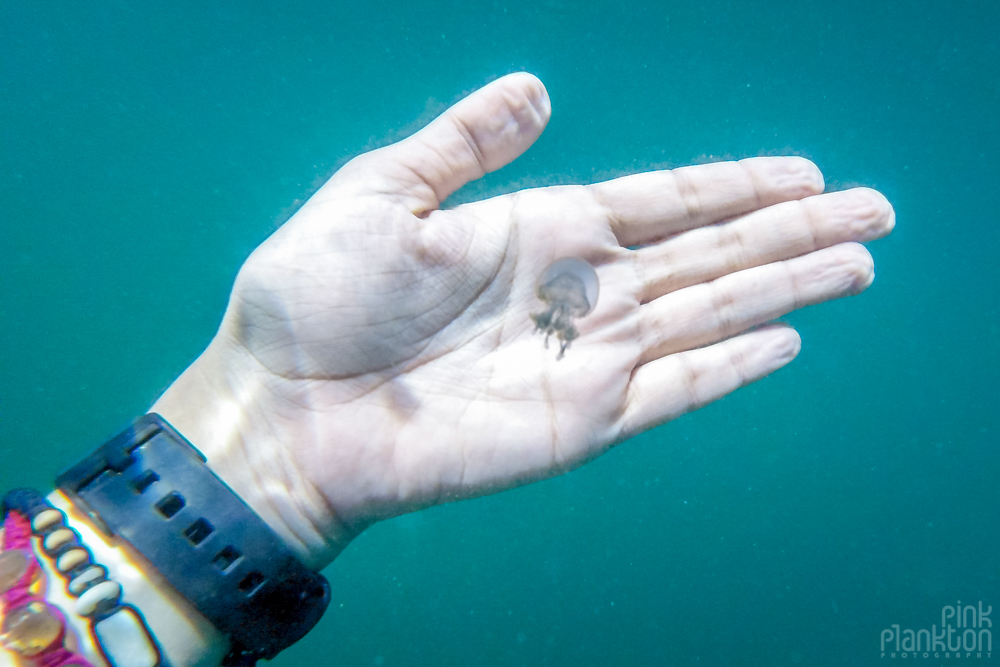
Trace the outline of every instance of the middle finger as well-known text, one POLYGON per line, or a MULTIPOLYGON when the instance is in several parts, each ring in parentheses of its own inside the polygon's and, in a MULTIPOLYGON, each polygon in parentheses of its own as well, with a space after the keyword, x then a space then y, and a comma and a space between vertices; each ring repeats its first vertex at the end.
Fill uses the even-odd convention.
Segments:
POLYGON ((774 205, 726 223, 691 230, 657 244, 635 250, 634 258, 642 284, 642 302, 646 303, 674 291, 746 269, 788 259, 844 242, 866 242, 885 236, 894 228, 895 216, 890 203, 877 191, 866 188, 857 188, 774 205))

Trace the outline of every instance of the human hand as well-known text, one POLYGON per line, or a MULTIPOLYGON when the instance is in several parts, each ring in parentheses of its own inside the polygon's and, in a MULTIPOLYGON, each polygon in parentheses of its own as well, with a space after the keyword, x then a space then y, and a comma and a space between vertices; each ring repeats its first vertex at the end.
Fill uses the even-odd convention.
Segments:
POLYGON ((812 163, 800 158, 762 158, 638 174, 603 183, 531 189, 442 210, 439 204, 459 187, 514 160, 539 137, 550 116, 549 98, 540 82, 528 74, 504 77, 469 96, 417 134, 401 142, 356 158, 334 175, 288 222, 254 252, 241 270, 219 333, 206 351, 153 407, 206 454, 213 469, 313 565, 320 568, 372 522, 440 503, 495 492, 571 470, 634 435, 706 404, 787 364, 799 351, 799 336, 787 326, 760 326, 796 308, 863 291, 873 280, 872 258, 860 244, 891 232, 895 214, 883 196, 866 188, 822 195, 823 177, 812 163), (548 265, 563 257, 580 257, 597 269, 601 294, 591 313, 574 321, 579 334, 561 359, 555 347, 546 347, 530 316, 545 310, 535 284, 548 265))

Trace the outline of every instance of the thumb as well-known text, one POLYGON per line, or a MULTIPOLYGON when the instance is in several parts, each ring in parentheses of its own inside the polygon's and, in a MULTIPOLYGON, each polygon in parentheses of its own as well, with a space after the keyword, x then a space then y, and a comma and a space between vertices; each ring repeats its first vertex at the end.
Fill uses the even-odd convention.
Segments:
POLYGON ((476 91, 454 105, 424 128, 405 140, 361 156, 344 168, 354 176, 364 175, 362 181, 402 198, 402 204, 418 215, 435 209, 450 195, 465 184, 512 162, 535 142, 546 126, 551 110, 548 95, 542 83, 533 75, 522 72, 505 76, 476 91))

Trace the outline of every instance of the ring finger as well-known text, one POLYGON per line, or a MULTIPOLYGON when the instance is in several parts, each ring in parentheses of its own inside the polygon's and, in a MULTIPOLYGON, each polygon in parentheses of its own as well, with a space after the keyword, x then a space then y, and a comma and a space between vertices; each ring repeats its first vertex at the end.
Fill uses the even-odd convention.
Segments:
POLYGON ((870 285, 874 277, 873 261, 867 250, 858 243, 844 243, 799 257, 748 269, 727 275, 717 280, 681 289, 641 306, 640 332, 643 354, 640 364, 672 354, 707 345, 733 336, 802 307, 861 292, 870 285))

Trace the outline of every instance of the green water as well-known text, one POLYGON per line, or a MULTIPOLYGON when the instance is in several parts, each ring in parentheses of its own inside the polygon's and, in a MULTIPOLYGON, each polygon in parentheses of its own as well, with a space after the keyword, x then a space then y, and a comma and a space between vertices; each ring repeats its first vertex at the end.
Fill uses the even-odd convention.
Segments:
POLYGON ((879 632, 894 623, 917 629, 940 623, 941 607, 961 601, 1000 607, 999 289, 1000 7, 996 2, 440 2, 56 2, 4 0, 0 10, 0 486, 48 487, 57 472, 145 409, 212 337, 240 262, 343 160, 414 128, 466 92, 506 72, 527 69, 546 82, 555 109, 547 132, 523 159, 457 194, 464 200, 539 183, 590 181, 649 168, 760 154, 799 153, 818 162, 831 189, 861 184, 878 188, 894 202, 899 222, 892 236, 871 246, 878 278, 866 294, 791 315, 804 347, 794 365, 728 399, 636 439, 571 475, 496 496, 434 509, 374 526, 328 568, 334 600, 319 628, 273 664, 400 665, 879 665, 879 632))

